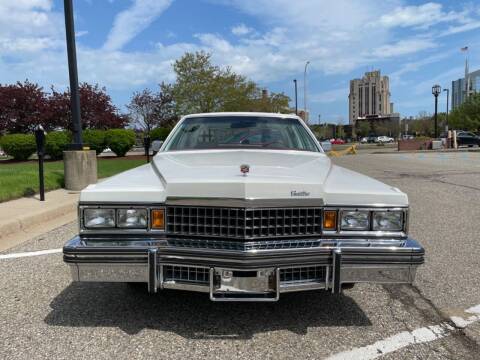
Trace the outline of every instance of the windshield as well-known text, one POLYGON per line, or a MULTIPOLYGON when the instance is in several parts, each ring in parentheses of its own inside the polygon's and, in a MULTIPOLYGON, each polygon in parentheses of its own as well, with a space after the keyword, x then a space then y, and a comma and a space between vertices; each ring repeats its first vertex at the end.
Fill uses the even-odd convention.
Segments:
POLYGON ((319 151, 313 139, 301 123, 296 119, 252 116, 207 116, 189 118, 185 119, 177 129, 167 145, 166 150, 183 150, 204 149, 237 148, 286 149, 318 152, 319 151))

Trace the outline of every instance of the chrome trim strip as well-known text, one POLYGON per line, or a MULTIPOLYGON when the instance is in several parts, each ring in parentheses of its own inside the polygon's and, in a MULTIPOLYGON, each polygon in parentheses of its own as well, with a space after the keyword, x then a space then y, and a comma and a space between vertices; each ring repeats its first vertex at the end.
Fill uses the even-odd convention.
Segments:
POLYGON ((338 249, 333 251, 333 264, 332 285, 332 292, 333 294, 337 294, 341 293, 341 275, 342 257, 342 253, 340 249, 338 249))
POLYGON ((244 207, 248 208, 267 207, 309 207, 313 206, 317 207, 325 205, 323 199, 319 198, 305 198, 301 199, 297 198, 273 199, 268 199, 250 198, 246 199, 242 198, 216 198, 200 197, 196 198, 188 197, 168 197, 166 200, 166 205, 202 206, 211 207, 219 206, 224 207, 244 207))
POLYGON ((156 293, 157 291, 158 274, 157 270, 157 249, 153 248, 148 250, 148 264, 149 274, 148 289, 149 293, 156 293))

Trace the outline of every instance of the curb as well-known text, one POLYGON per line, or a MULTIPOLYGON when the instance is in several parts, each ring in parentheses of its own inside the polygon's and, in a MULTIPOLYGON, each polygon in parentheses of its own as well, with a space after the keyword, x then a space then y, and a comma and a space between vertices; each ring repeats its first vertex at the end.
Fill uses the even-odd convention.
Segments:
POLYGON ((4 203, 0 203, 0 242, 10 236, 22 233, 27 233, 31 228, 45 224, 68 215, 74 215, 77 210, 79 192, 69 192, 63 189, 46 192, 46 201, 42 202, 34 198, 23 198, 10 201, 4 203))
POLYGON ((71 213, 75 212, 77 208, 77 203, 60 206, 56 208, 39 213, 34 214, 30 215, 26 215, 16 219, 14 219, 10 222, 0 226, 0 240, 5 237, 14 233, 21 231, 26 231, 30 228, 40 224, 45 223, 52 220, 65 215, 71 213))

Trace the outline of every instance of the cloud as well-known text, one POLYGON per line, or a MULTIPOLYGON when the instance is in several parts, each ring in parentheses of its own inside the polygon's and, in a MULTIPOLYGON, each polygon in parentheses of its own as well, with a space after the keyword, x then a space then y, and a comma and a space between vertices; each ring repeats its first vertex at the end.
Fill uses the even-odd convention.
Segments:
POLYGON ((119 50, 146 28, 164 11, 169 7, 173 0, 134 0, 133 5, 124 11, 120 12, 116 17, 112 28, 103 47, 104 50, 111 51, 119 50))
POLYGON ((331 103, 339 101, 346 101, 348 98, 348 94, 349 90, 348 86, 344 86, 346 87, 329 90, 320 93, 316 93, 309 96, 309 100, 314 103, 319 103, 324 104, 331 103))
POLYGON ((377 48, 370 52, 370 55, 377 58, 387 58, 396 57, 408 54, 421 52, 420 51, 437 47, 437 45, 432 39, 413 38, 409 39, 401 40, 395 43, 383 45, 377 48))
POLYGON ((231 31, 232 33, 233 34, 237 36, 243 36, 253 32, 253 29, 248 27, 244 24, 239 24, 239 25, 232 27, 231 31))

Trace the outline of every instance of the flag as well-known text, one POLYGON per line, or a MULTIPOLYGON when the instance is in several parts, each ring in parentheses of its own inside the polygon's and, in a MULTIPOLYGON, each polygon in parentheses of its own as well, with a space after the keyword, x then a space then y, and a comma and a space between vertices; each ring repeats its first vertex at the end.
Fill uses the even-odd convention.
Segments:
POLYGON ((459 50, 463 52, 468 51, 468 46, 464 46, 466 47, 463 47, 459 50))

